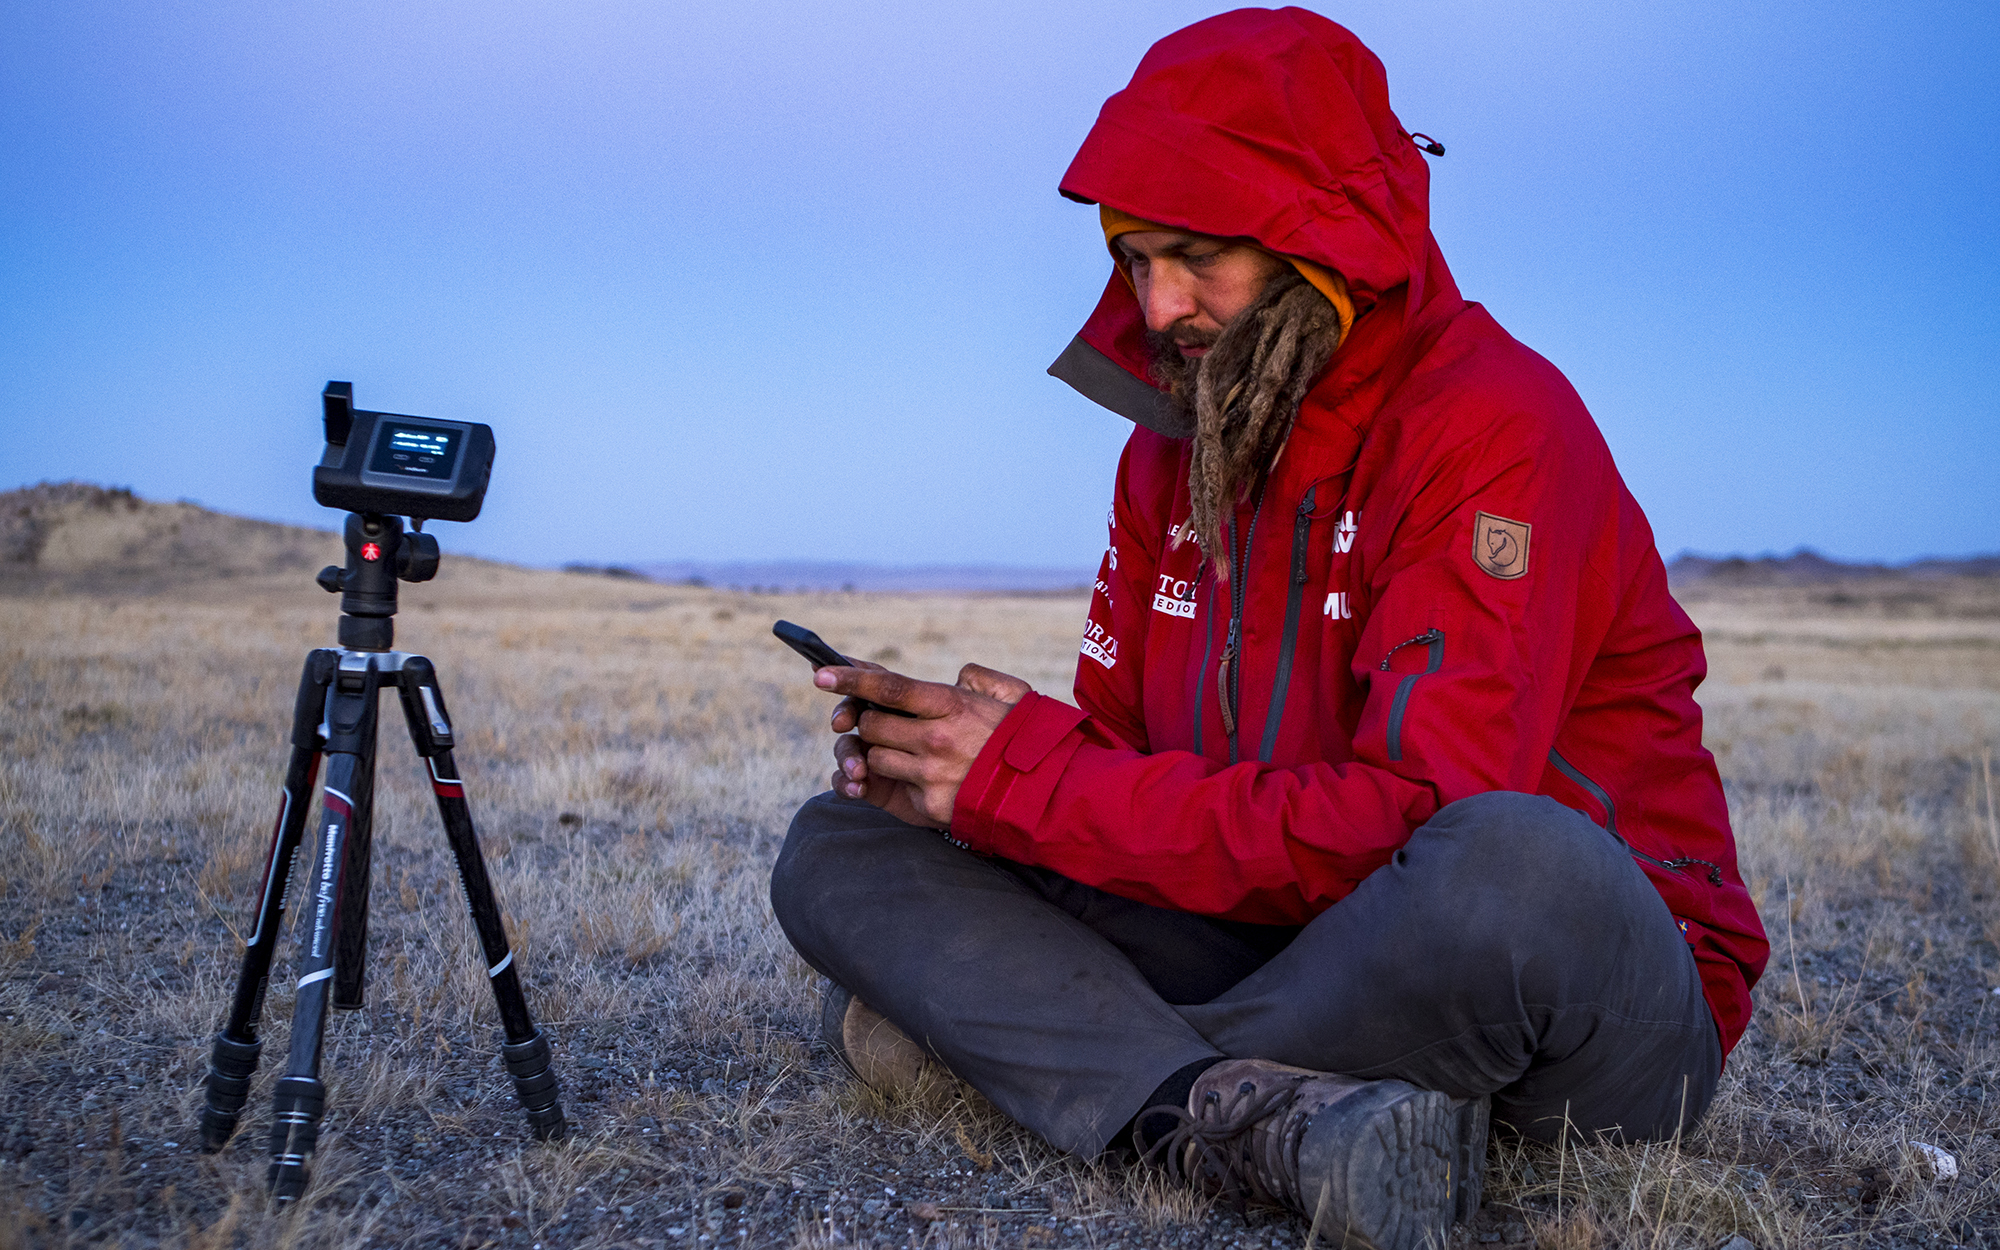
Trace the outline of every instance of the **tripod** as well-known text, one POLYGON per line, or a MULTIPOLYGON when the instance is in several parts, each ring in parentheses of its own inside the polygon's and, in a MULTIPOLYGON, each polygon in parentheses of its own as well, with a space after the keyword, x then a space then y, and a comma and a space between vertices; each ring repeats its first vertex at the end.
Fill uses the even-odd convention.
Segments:
POLYGON ((400 517, 350 512, 345 528, 346 566, 322 569, 317 581, 327 591, 343 593, 338 649, 314 649, 305 660, 294 709, 290 760, 255 919, 226 1022, 214 1041, 201 1126, 204 1151, 221 1150, 235 1131, 262 1049, 257 1031, 287 895, 320 762, 327 761, 317 847, 305 885, 313 911, 300 941, 299 975, 287 1065, 275 1089, 269 1185, 280 1204, 295 1201, 304 1192, 327 1096, 319 1073, 328 1008, 357 1009, 363 1001, 379 695, 383 687, 396 687, 415 752, 423 758, 470 909, 506 1039, 502 1055, 536 1139, 558 1139, 566 1130, 548 1044, 529 1015, 452 752, 455 740, 435 670, 429 659, 391 649, 398 579, 423 582, 435 574, 439 558, 436 540, 416 530, 405 534, 400 517))

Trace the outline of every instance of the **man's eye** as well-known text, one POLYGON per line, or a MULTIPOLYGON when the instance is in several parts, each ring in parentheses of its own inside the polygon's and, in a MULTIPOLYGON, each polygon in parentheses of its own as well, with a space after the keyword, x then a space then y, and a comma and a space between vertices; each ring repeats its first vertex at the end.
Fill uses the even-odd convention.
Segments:
POLYGON ((1213 264, 1223 254, 1219 251, 1204 253, 1188 253, 1184 254, 1185 263, 1194 268, 1203 268, 1213 264))

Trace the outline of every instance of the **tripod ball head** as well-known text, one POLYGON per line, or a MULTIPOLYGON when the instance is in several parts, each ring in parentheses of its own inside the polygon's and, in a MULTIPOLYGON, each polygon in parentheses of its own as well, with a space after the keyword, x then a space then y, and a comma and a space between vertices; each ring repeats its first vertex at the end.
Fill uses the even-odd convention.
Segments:
POLYGON ((418 532, 406 533, 400 517, 368 513, 349 513, 344 533, 347 562, 345 568, 326 566, 315 579, 325 591, 342 594, 339 645, 356 650, 385 651, 393 647, 393 618, 397 610, 397 580, 426 581, 436 574, 440 556, 435 538, 418 532))

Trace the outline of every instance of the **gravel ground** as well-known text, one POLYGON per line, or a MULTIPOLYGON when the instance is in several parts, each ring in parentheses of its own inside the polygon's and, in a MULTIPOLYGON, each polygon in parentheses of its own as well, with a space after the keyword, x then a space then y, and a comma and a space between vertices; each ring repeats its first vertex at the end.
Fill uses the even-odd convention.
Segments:
MULTIPOLYGON (((205 1048, 202 1032, 134 1032, 126 1025, 142 995, 150 1017, 211 1015, 228 972, 215 957, 229 942, 223 919, 160 906, 187 879, 186 865, 166 854, 89 883, 61 913, 50 913, 0 987, 6 1081, 0 1088, 0 1147, 16 1238, 29 1244, 503 1246, 901 1245, 1295 1247, 1305 1239, 1299 1222, 1274 1212, 1238 1213, 1161 1196, 1120 1164, 1091 1169, 1054 1156, 961 1089, 894 1107, 851 1085, 812 1037, 810 989, 730 1042, 690 1047, 671 1007, 635 1002, 624 1016, 551 1022, 573 1136, 558 1147, 530 1143, 485 1031, 443 1026, 379 1007, 334 1018, 326 1066, 333 1100, 309 1208, 281 1221, 261 1210, 268 1098, 261 1087, 236 1140, 218 1157, 192 1146, 205 1048), (425 1051, 431 1077, 406 1099, 378 1099, 359 1115, 348 1092, 371 1065, 415 1050, 425 1051)), ((1871 1118, 1921 1119, 1989 1195, 2000 1118, 1990 1106, 1997 997, 1988 949, 1950 904, 1986 901, 1940 897, 1921 925, 1893 902, 1871 901, 1829 912, 1831 930, 1855 941, 1798 953, 1807 999, 1851 1009, 1821 1048, 1765 1017, 1732 1062, 1722 1104, 1692 1151, 1727 1160, 1735 1185, 1816 1214, 1826 1244, 2000 1246, 2000 1214, 1990 1205, 1939 1228, 1921 1208, 1941 1188, 1893 1152, 1857 1158, 1827 1138, 1830 1124, 1869 1137, 1871 1118), (1931 956, 1916 1004, 1907 971, 1868 966, 1885 930, 1931 956)), ((1460 1242, 1526 1246, 1551 1218, 1551 1151, 1495 1145, 1495 1197, 1460 1242)), ((285 1040, 279 1001, 263 1073, 268 1084, 285 1040)), ((1782 933, 1772 980, 1792 980, 1782 933)))

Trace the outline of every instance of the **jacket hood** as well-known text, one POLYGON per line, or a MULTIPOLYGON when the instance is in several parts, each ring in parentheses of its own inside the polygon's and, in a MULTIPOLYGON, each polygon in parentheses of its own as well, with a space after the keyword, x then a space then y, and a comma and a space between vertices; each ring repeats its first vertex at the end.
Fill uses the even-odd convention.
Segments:
MULTIPOLYGON (((1379 369, 1383 362, 1349 359, 1371 343, 1378 356, 1424 323, 1463 305, 1429 230, 1429 166, 1390 107, 1385 72, 1379 60, 1346 28, 1302 8, 1234 10, 1195 24, 1161 39, 1146 53, 1127 87, 1110 97, 1060 183, 1062 195, 1193 232, 1250 239, 1269 251, 1321 265, 1344 276, 1359 314, 1391 304, 1398 326, 1380 326, 1336 355, 1332 373, 1379 369)), ((1147 379, 1143 315, 1128 285, 1115 272, 1079 338, 1135 378, 1147 379)), ((1059 368, 1076 354, 1075 345, 1052 372, 1105 402, 1059 368)), ((1143 421, 1124 405, 1108 405, 1143 421)))

